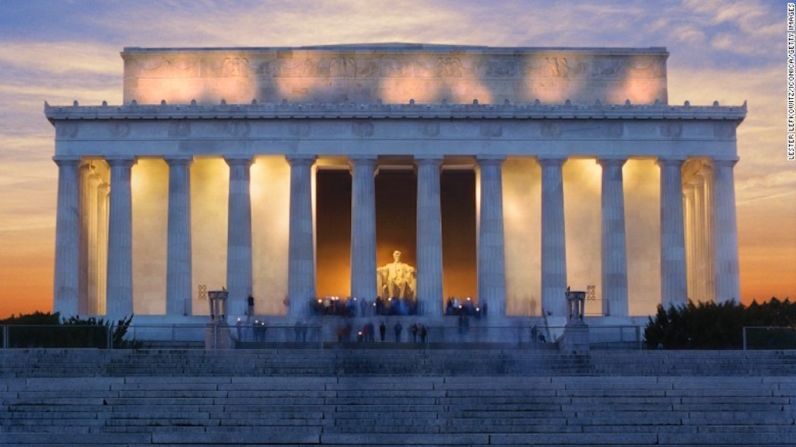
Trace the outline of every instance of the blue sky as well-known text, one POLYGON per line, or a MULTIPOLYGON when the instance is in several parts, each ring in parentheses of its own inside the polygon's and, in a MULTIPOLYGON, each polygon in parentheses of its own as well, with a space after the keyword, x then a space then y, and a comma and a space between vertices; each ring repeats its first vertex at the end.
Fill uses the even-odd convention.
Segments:
POLYGON ((793 164, 784 161, 785 1, 751 1, 737 2, 704 0, 632 1, 408 1, 404 0, 328 1, 82 1, 0 0, 0 244, 7 249, 0 253, 0 283, 49 274, 45 269, 18 271, 3 266, 20 260, 51 268, 54 225, 56 169, 51 160, 53 131, 42 115, 43 100, 62 105, 78 98, 82 104, 120 103, 122 67, 119 51, 125 46, 273 46, 396 41, 514 46, 666 46, 669 51, 669 95, 671 103, 711 104, 713 100, 736 105, 749 100, 749 116, 738 132, 741 163, 735 168, 741 245, 742 288, 753 294, 796 294, 796 273, 793 261, 796 256, 796 177, 793 164))

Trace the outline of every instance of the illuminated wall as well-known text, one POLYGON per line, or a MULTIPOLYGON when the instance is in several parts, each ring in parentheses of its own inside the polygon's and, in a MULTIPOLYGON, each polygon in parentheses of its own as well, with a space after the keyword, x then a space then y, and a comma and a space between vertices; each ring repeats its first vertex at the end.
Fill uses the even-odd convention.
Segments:
POLYGON ((213 158, 195 158, 191 167, 191 210, 193 297, 192 308, 195 315, 209 315, 208 301, 199 301, 197 293, 200 284, 207 286, 208 290, 218 290, 226 285, 227 221, 227 211, 229 184, 229 167, 221 157, 213 158))
POLYGON ((124 102, 158 103, 163 99, 170 103, 188 103, 194 99, 201 103, 248 103, 253 99, 263 102, 302 102, 407 103, 411 98, 420 103, 469 103, 476 98, 482 103, 531 102, 536 99, 548 103, 562 103, 569 98, 573 103, 592 104, 599 99, 602 103, 621 104, 627 99, 636 104, 649 104, 657 100, 667 103, 666 64, 668 53, 660 48, 622 49, 570 49, 449 47, 443 53, 430 46, 408 44, 373 46, 334 46, 309 48, 189 49, 126 49, 122 54, 124 61, 124 102))
POLYGON ((539 315, 541 298, 541 170, 536 160, 526 157, 510 157, 503 163, 503 199, 506 279, 506 310, 509 315, 539 315))
POLYGON ((602 314, 601 288, 601 168, 592 157, 588 159, 568 159, 563 166, 567 275, 567 281, 573 290, 586 290, 588 285, 596 286, 598 300, 586 302, 586 313, 593 315, 602 314))
POLYGON ((253 278, 253 295, 255 299, 255 309, 258 314, 280 315, 285 313, 284 301, 287 293, 290 180, 290 166, 283 156, 256 157, 251 169, 252 234, 253 278))
POLYGON ((629 311, 630 315, 652 315, 660 301, 660 182, 659 168, 653 159, 629 159, 623 169, 626 227, 629 311))
POLYGON ((133 285, 133 310, 136 315, 164 314, 166 306, 166 263, 167 241, 168 191, 169 172, 167 163, 161 159, 143 159, 138 160, 132 168, 131 177, 132 203, 132 225, 133 285))

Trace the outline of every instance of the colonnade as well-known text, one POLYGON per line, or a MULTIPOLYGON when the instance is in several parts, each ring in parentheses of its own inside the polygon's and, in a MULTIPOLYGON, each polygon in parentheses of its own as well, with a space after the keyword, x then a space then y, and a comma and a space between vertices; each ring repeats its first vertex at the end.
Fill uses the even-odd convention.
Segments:
MULTIPOLYGON (((737 242, 733 174, 734 161, 712 160, 711 173, 698 184, 683 184, 683 159, 660 158, 661 301, 665 305, 684 303, 697 287, 687 281, 687 262, 693 266, 700 259, 699 281, 705 296, 711 295, 720 301, 739 300, 737 242), (697 242, 687 245, 697 251, 686 253, 686 227, 697 242), (688 209, 684 210, 684 194, 695 194, 688 209), (689 226, 688 218, 703 224, 689 226), (705 200, 709 190, 713 200, 705 200)), ((502 178, 502 156, 475 157, 480 173, 480 209, 477 256, 479 300, 488 305, 490 318, 504 315, 506 291, 502 178)), ((312 207, 312 168, 315 156, 286 156, 291 169, 290 184, 288 273, 289 317, 300 318, 315 294, 315 273, 312 207)), ((441 157, 417 157, 417 295, 427 317, 442 316, 442 240, 440 190, 441 157)), ((132 314, 132 219, 130 178, 134 157, 107 157, 111 169, 107 261, 107 315, 114 318, 132 314)), ((627 253, 622 167, 626 158, 601 158, 602 174, 602 280, 603 314, 614 316, 628 316, 627 253)), ((191 249, 190 157, 165 157, 169 167, 168 227, 166 315, 191 315, 192 286, 191 249)), ((567 284, 562 165, 566 158, 538 158, 542 173, 541 244, 542 311, 553 316, 567 315, 564 294, 567 284)), ((59 169, 55 277, 55 310, 65 315, 77 314, 80 289, 80 210, 79 157, 54 157, 59 169)), ((243 315, 252 287, 252 255, 250 178, 251 157, 225 157, 230 169, 229 184, 227 258, 227 287, 230 294, 229 315, 243 315)), ((352 174, 351 235, 351 296, 363 297, 376 296, 376 267, 375 156, 354 156, 349 159, 352 174)))

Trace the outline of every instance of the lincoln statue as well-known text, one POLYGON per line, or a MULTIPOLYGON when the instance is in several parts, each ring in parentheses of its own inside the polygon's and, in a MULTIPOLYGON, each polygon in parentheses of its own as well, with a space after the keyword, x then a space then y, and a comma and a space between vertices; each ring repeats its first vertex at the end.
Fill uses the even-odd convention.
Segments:
POLYGON ((410 265, 400 261, 401 256, 401 252, 397 250, 393 252, 393 262, 385 265, 377 269, 377 289, 381 298, 405 298, 414 299, 416 282, 415 275, 415 269, 410 265))

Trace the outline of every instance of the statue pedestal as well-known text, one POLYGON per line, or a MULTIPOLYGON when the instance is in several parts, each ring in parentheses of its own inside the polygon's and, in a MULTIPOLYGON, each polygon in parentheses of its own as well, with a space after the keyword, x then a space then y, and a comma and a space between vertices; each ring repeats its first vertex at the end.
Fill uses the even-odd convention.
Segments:
POLYGON ((227 325, 220 325, 214 322, 210 322, 205 329, 205 350, 226 349, 233 349, 233 342, 227 325))
POLYGON ((589 331, 588 327, 583 321, 577 320, 570 320, 565 327, 559 343, 559 350, 564 353, 579 354, 587 354, 590 348, 589 343, 589 331))

